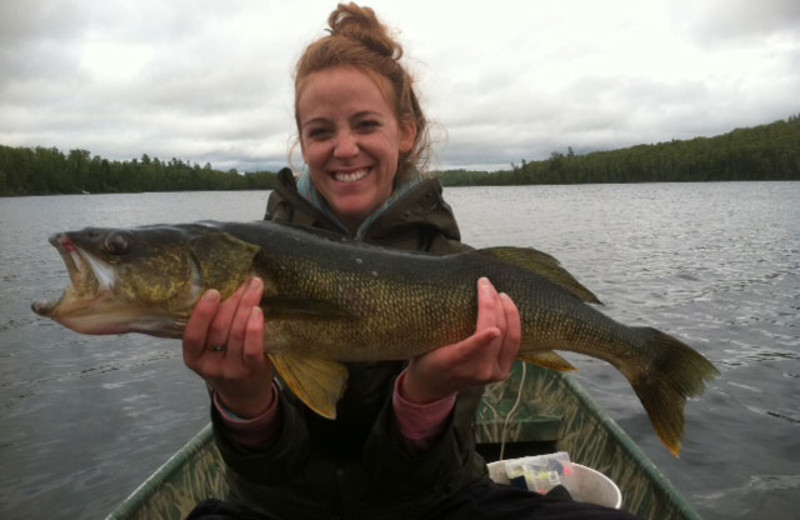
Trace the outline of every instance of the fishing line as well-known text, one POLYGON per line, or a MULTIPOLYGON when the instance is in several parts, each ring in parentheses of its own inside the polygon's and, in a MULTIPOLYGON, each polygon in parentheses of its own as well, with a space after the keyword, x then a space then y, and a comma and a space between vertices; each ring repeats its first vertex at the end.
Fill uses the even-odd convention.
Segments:
POLYGON ((523 361, 522 366, 519 386, 516 400, 509 411, 506 415, 501 435, 501 443, 499 455, 499 460, 503 460, 509 423, 511 418, 514 414, 521 400, 523 388, 526 376, 526 363, 523 361))

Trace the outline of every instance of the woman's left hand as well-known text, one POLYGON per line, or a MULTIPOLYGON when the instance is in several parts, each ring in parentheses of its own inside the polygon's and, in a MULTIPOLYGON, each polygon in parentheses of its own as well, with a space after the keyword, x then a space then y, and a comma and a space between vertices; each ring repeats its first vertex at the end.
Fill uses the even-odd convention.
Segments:
POLYGON ((419 404, 429 403, 441 399, 466 388, 497 382, 507 378, 520 347, 521 337, 521 322, 519 312, 513 301, 505 294, 499 294, 487 278, 480 278, 478 282, 478 315, 475 333, 462 341, 436 349, 413 359, 409 365, 400 392, 404 399, 419 404))

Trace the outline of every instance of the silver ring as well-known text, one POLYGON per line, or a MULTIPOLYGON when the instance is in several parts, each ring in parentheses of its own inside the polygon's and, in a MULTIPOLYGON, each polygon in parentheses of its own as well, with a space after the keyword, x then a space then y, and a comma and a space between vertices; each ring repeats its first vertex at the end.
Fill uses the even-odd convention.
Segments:
POLYGON ((223 352, 227 351, 227 347, 226 345, 223 345, 219 346, 211 346, 207 349, 213 352, 223 352))

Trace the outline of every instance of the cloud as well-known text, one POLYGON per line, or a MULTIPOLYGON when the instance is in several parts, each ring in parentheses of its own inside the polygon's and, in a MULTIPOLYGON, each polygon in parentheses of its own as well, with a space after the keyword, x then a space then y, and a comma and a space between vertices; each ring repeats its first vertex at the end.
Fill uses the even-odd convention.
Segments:
MULTIPOLYGON (((431 119, 441 126, 438 167, 506 167, 519 161, 541 159, 570 146, 578 152, 709 135, 784 118, 800 111, 800 24, 800 2, 773 0, 763 2, 671 0, 644 2, 635 0, 522 2, 495 0, 491 9, 441 2, 384 0, 371 3, 382 20, 394 30, 406 50, 405 61, 418 81, 419 92, 431 119)), ((322 34, 328 14, 336 5, 328 1, 284 2, 275 0, 107 1, 3 0, 0 9, 0 144, 20 146, 55 146, 67 150, 79 147, 115 160, 149 155, 248 170, 284 166, 294 131, 291 70, 306 44, 322 34)))
POLYGON ((732 45, 745 43, 760 39, 787 36, 796 36, 800 28, 800 3, 795 0, 764 0, 757 2, 746 0, 711 0, 704 2, 697 2, 693 0, 681 0, 676 4, 673 13, 673 22, 680 26, 698 42, 708 45, 732 45))

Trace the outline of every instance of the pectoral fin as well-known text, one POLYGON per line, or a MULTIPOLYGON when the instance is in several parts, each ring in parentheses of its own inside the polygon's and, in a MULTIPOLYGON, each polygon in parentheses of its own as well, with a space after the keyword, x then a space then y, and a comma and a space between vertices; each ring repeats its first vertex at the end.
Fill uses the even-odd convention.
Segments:
POLYGON ((520 354, 519 358, 528 363, 534 364, 552 370, 562 372, 577 371, 578 369, 561 356, 552 351, 538 351, 530 353, 520 354))
POLYGON ((345 366, 337 362, 314 358, 309 358, 291 354, 283 353, 279 354, 269 354, 270 359, 283 380, 301 401, 318 414, 329 419, 336 419, 336 404, 343 394, 345 389, 348 376, 348 371, 345 366))
POLYGON ((358 317, 350 310, 333 302, 319 300, 296 298, 279 295, 265 295, 262 299, 261 306, 267 319, 273 318, 299 318, 310 317, 326 319, 341 319, 354 320, 358 317))

